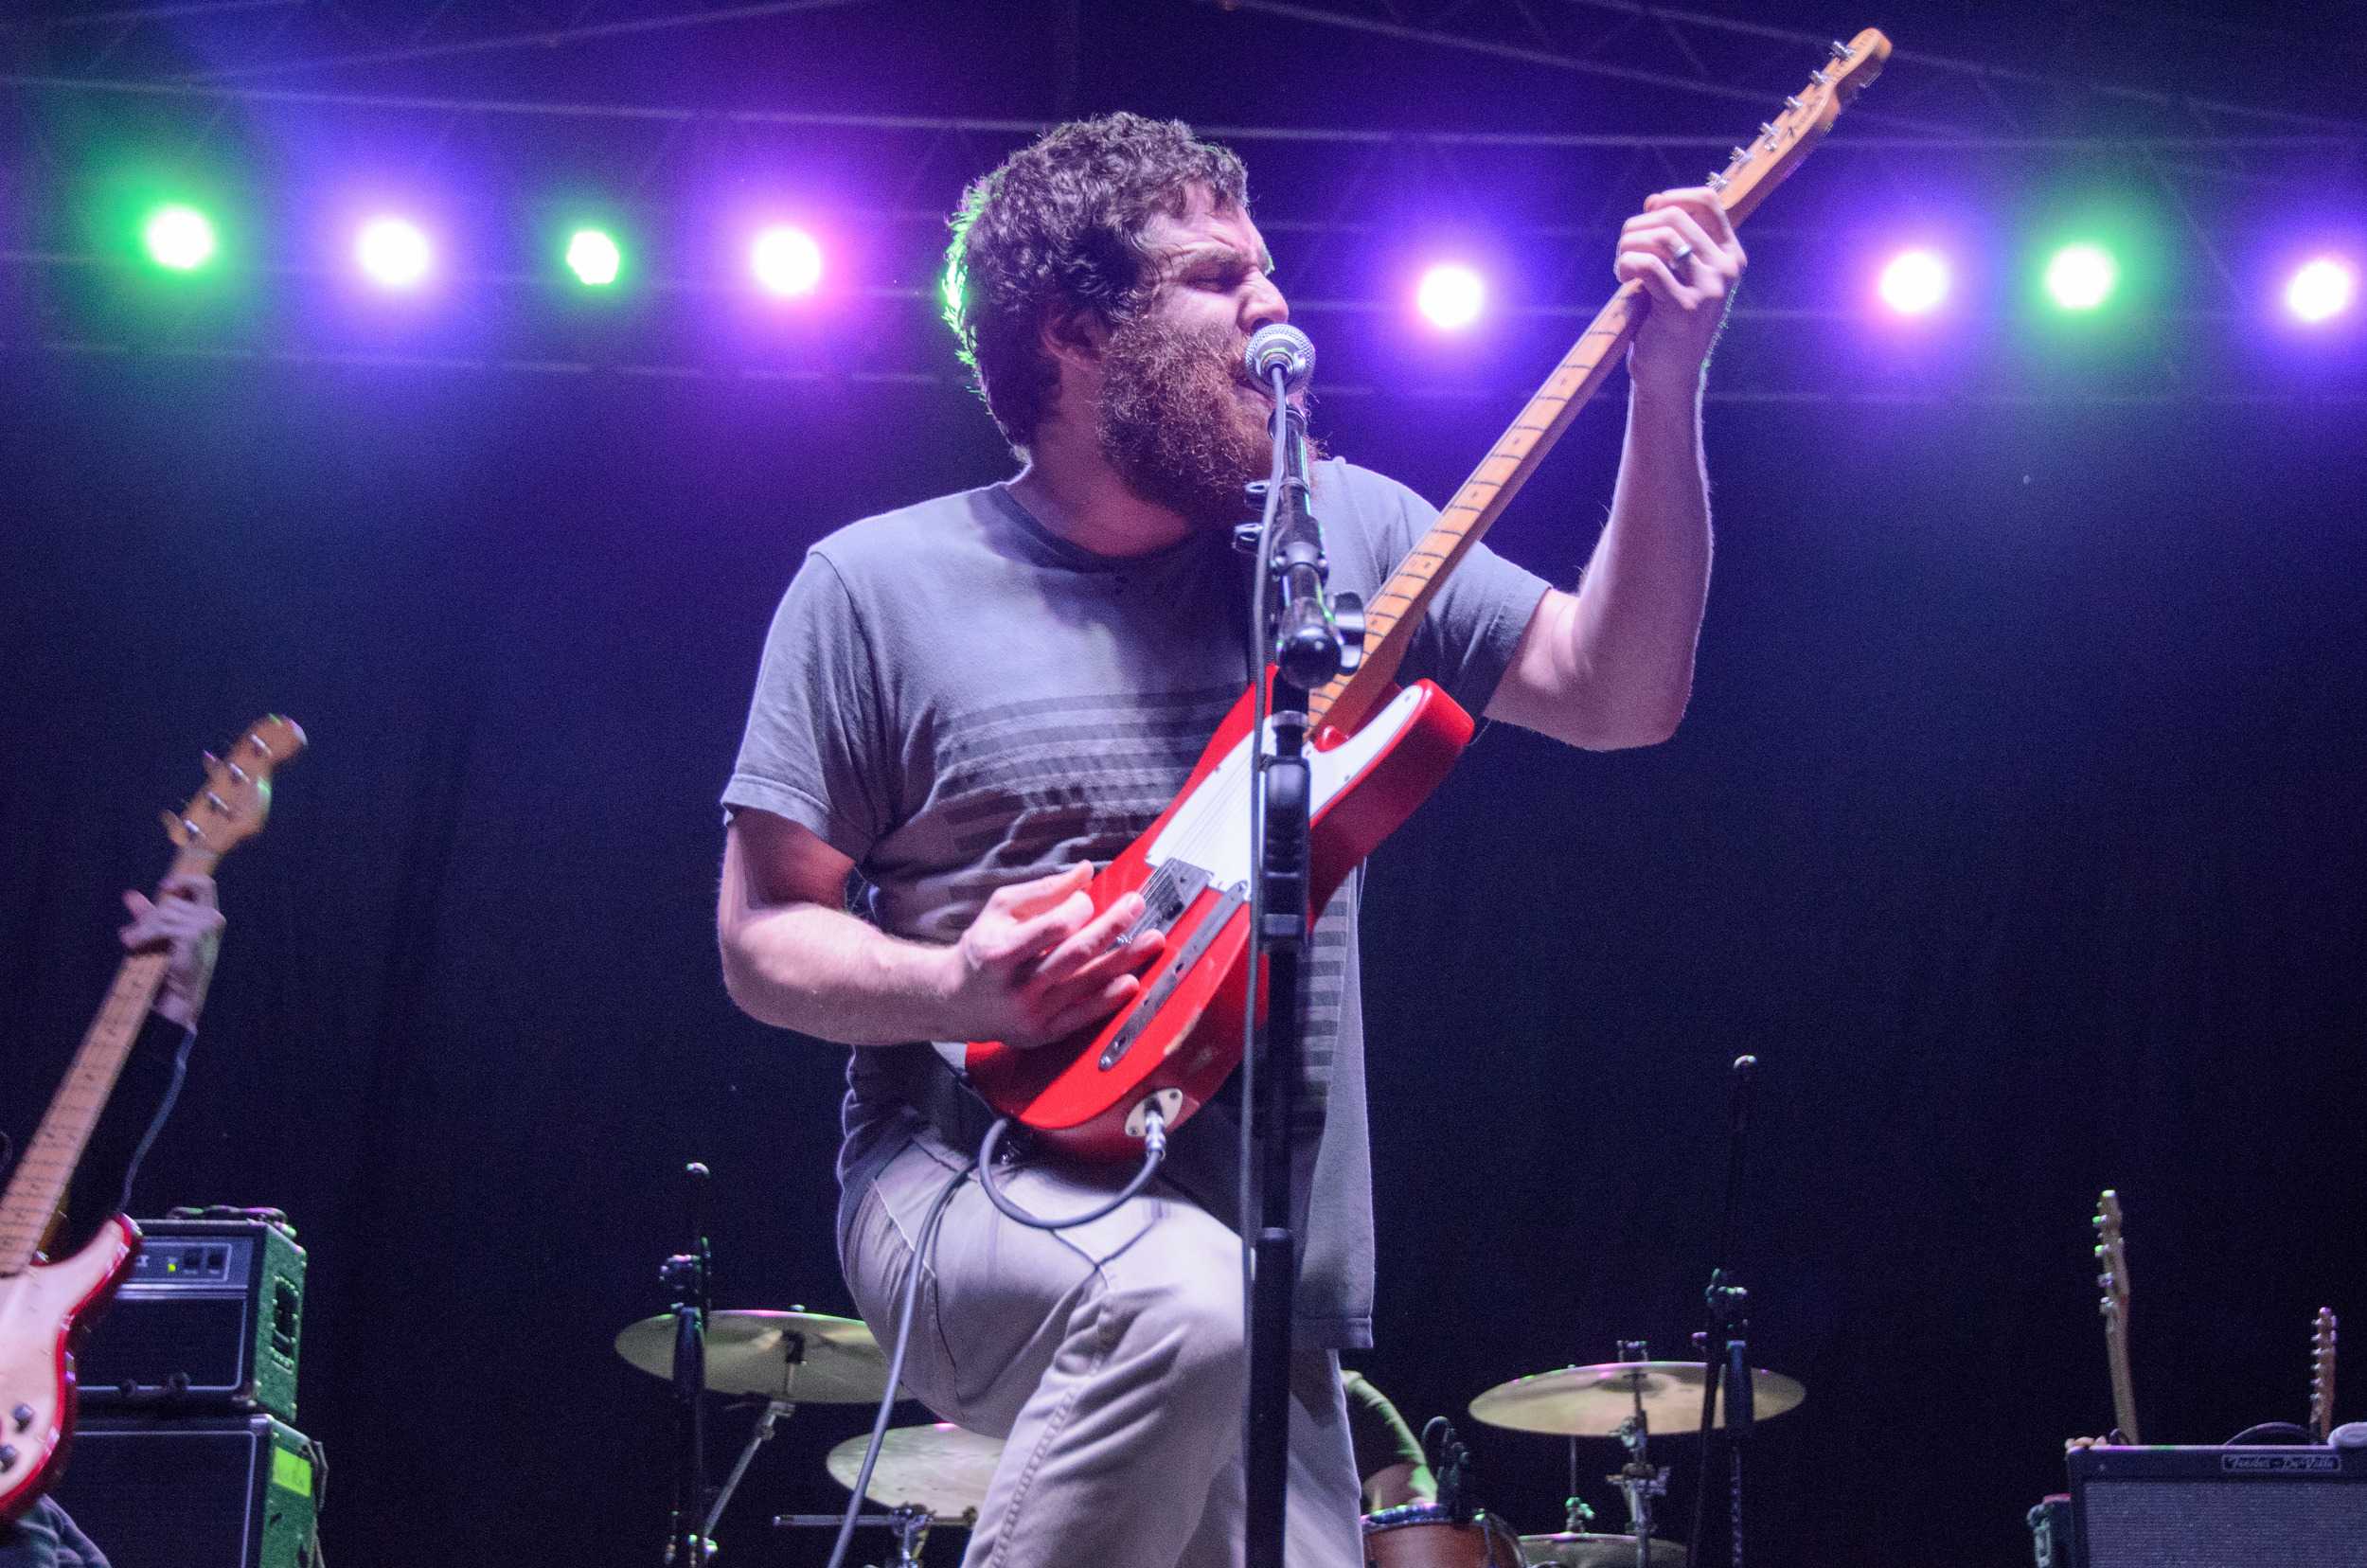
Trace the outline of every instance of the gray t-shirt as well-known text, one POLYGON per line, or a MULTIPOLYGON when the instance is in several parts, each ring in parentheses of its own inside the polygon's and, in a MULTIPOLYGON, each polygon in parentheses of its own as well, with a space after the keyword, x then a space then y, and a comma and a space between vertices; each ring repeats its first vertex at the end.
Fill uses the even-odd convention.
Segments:
MULTIPOLYGON (((1199 534, 1148 557, 1100 558, 1051 534, 1000 485, 939 498, 851 525, 815 544, 786 593, 768 637, 746 732, 723 804, 770 811, 809 829, 858 865, 858 912, 895 935, 952 942, 997 888, 1086 860, 1105 864, 1148 827, 1182 788, 1207 739, 1250 681, 1246 630, 1250 563, 1223 533, 1199 534)), ((1297 1133, 1305 1217, 1298 1321, 1309 1344, 1352 1347, 1370 1343, 1373 1242, 1354 915, 1360 879, 1350 879, 1319 919, 1303 968, 1312 993, 1297 1133)), ((1482 546, 1465 559, 1419 628, 1399 679, 1433 678, 1475 718, 1486 705, 1546 585, 1482 546)), ((844 1109, 841 1227, 870 1177, 925 1122, 973 1140, 976 1115, 932 1048, 918 1044, 854 1050, 844 1109)), ((1313 492, 1335 591, 1372 597, 1437 514, 1396 481, 1332 458, 1315 466, 1313 492)), ((1229 1223, 1237 1219, 1236 1122, 1226 1095, 1177 1130, 1165 1177, 1229 1223)))

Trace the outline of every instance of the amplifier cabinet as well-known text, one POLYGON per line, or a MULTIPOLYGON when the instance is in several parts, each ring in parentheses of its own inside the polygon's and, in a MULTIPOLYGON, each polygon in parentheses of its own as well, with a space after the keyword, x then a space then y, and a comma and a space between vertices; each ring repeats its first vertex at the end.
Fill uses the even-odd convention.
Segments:
POLYGON ((281 1228, 258 1221, 142 1220, 143 1244, 107 1312, 95 1324, 77 1361, 81 1406, 92 1413, 155 1407, 231 1415, 262 1412, 292 1421, 296 1416, 296 1381, 306 1256, 281 1228))
POLYGON ((69 1461, 53 1494, 116 1568, 311 1568, 314 1553, 316 1471, 312 1445, 302 1434, 268 1417, 142 1416, 88 1417, 79 1424, 69 1461))
POLYGON ((2367 1449, 2297 1447, 2090 1447, 2067 1452, 2081 1568, 2367 1568, 2367 1449))

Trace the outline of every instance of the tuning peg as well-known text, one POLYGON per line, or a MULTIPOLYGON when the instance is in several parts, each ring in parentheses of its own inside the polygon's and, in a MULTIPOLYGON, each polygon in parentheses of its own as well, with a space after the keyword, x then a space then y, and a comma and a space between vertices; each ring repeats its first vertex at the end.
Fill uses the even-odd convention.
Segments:
POLYGON ((1836 61, 1846 61, 1851 57, 1852 51, 1848 45, 1840 42, 1831 42, 1828 46, 1829 55, 1836 61))
POLYGON ((1792 112, 1798 112, 1803 106, 1802 100, 1797 96, 1788 96, 1784 100, 1786 110, 1792 112))
POLYGON ((1832 80, 1828 72, 1821 68, 1811 72, 1811 81, 1818 88, 1829 87, 1832 80))
POLYGON ((208 805, 218 812, 227 815, 229 808, 220 795, 211 790, 207 790, 205 796, 208 805))
POLYGON ((1707 177, 1706 186, 1714 191, 1722 191, 1727 188, 1731 182, 1723 172, 1713 172, 1707 177))

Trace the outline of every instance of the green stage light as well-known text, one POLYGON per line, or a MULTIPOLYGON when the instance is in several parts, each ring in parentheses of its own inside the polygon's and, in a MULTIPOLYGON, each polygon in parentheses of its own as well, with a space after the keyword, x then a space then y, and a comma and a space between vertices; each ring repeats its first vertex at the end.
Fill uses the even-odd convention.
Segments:
POLYGON ((621 269, 621 252, 614 239, 603 230, 585 227, 571 234, 565 253, 565 263, 580 283, 589 287, 607 287, 617 281, 621 269))
POLYGON ((191 272, 206 264, 216 254, 217 239, 213 223, 203 212, 185 205, 169 205, 152 211, 141 227, 142 242, 151 259, 160 266, 177 272, 191 272))
POLYGON ((2081 312, 2093 311, 2107 302, 2119 283, 2119 265, 2111 253, 2100 245, 2081 241, 2058 249, 2045 267, 2044 283, 2049 297, 2062 310, 2081 312))

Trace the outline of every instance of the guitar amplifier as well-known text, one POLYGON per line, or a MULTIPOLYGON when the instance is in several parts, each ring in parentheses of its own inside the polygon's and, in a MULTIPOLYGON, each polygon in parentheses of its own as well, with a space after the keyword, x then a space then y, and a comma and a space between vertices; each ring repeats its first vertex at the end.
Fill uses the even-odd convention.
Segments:
POLYGON ((138 1221, 146 1239, 111 1305, 95 1325, 77 1361, 80 1404, 93 1413, 154 1408, 237 1415, 261 1411, 293 1421, 296 1413, 296 1380, 306 1255, 283 1227, 261 1220, 172 1220, 138 1221))
POLYGON ((2073 1449, 2067 1454, 2080 1568, 2367 1568, 2367 1449, 2323 1447, 2097 1447, 2073 1449))
POLYGON ((146 1415, 87 1417, 78 1425, 67 1465, 52 1494, 116 1568, 311 1568, 316 1558, 317 1451, 305 1435, 267 1416, 238 1417, 146 1415))

